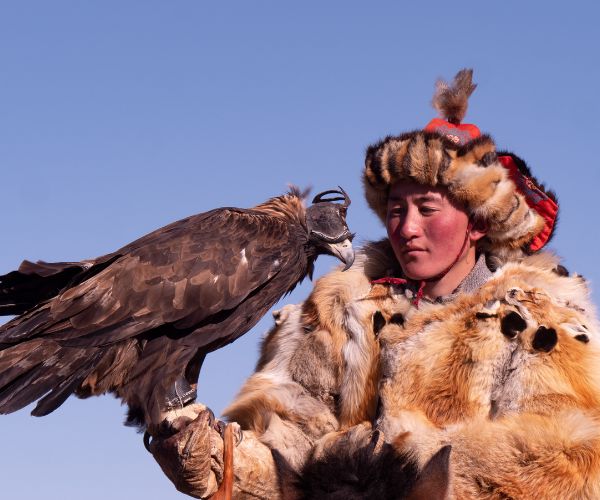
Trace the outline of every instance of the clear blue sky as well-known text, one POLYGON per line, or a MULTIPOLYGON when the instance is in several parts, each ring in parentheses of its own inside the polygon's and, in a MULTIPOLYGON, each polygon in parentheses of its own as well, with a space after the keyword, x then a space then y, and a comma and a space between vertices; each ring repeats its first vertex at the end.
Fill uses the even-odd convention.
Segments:
MULTIPOLYGON (((600 82, 598 8, 593 2, 381 2, 327 1, 282 2, 116 1, 22 1, 0 2, 0 97, 1 233, 0 274, 16 268, 22 259, 78 260, 104 254, 155 228, 185 216, 219 206, 250 206, 285 190, 288 182, 323 190, 342 184, 353 199, 349 220, 360 241, 382 237, 383 230, 362 199, 360 177, 365 147, 386 134, 421 128, 435 115, 429 104, 436 77, 451 78, 460 67, 474 67, 478 85, 466 119, 493 135, 500 148, 514 151, 528 161, 535 174, 558 192, 562 218, 552 248, 566 260, 567 267, 584 275, 600 290, 600 271, 597 264, 599 180, 598 137, 600 82)), ((0 478, 2 499, 182 499, 143 448, 140 435, 121 425, 125 411, 114 398, 107 396, 83 401, 71 399, 48 418, 35 419, 25 411, 0 418, 0 478)), ((253 369, 261 336, 272 322, 266 317, 253 331, 229 347, 208 357, 201 375, 200 399, 220 413, 253 369)), ((308 283, 283 302, 299 301, 310 291, 308 283)), ((322 257, 317 270, 322 274, 336 262, 322 257)))

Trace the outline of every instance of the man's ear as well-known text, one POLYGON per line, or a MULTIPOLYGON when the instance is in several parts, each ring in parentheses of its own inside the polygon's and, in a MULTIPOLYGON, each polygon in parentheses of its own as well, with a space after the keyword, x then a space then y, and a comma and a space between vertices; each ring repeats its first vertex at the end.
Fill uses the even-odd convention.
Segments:
POLYGON ((487 221, 480 219, 473 220, 469 234, 469 236, 472 242, 476 242, 482 238, 486 235, 489 229, 489 224, 487 221))

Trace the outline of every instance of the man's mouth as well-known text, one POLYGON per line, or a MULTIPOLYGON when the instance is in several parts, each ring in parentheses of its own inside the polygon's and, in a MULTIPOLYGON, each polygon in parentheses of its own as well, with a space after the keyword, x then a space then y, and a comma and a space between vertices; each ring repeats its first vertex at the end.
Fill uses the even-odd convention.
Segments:
POLYGON ((407 255, 415 253, 424 252, 425 250, 424 248, 418 247, 406 247, 402 250, 402 254, 407 254, 407 255))

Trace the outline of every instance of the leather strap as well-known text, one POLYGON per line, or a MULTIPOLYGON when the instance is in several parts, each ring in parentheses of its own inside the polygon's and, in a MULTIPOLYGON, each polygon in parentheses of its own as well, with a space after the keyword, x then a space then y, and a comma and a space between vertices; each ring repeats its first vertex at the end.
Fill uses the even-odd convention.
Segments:
POLYGON ((179 377, 167 392, 165 398, 165 410, 171 410, 177 408, 182 408, 188 404, 195 401, 197 394, 196 390, 192 387, 184 377, 179 377))

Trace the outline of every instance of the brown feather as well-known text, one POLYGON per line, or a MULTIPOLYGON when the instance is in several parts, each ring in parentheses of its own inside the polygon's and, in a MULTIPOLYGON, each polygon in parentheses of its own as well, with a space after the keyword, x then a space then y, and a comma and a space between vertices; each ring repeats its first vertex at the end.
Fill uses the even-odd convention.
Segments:
POLYGON ((436 90, 432 100, 433 107, 449 122, 455 124, 459 124, 463 119, 466 113, 468 106, 468 98, 476 88, 476 84, 472 83, 473 69, 461 69, 455 76, 451 84, 441 79, 436 82, 436 90))

